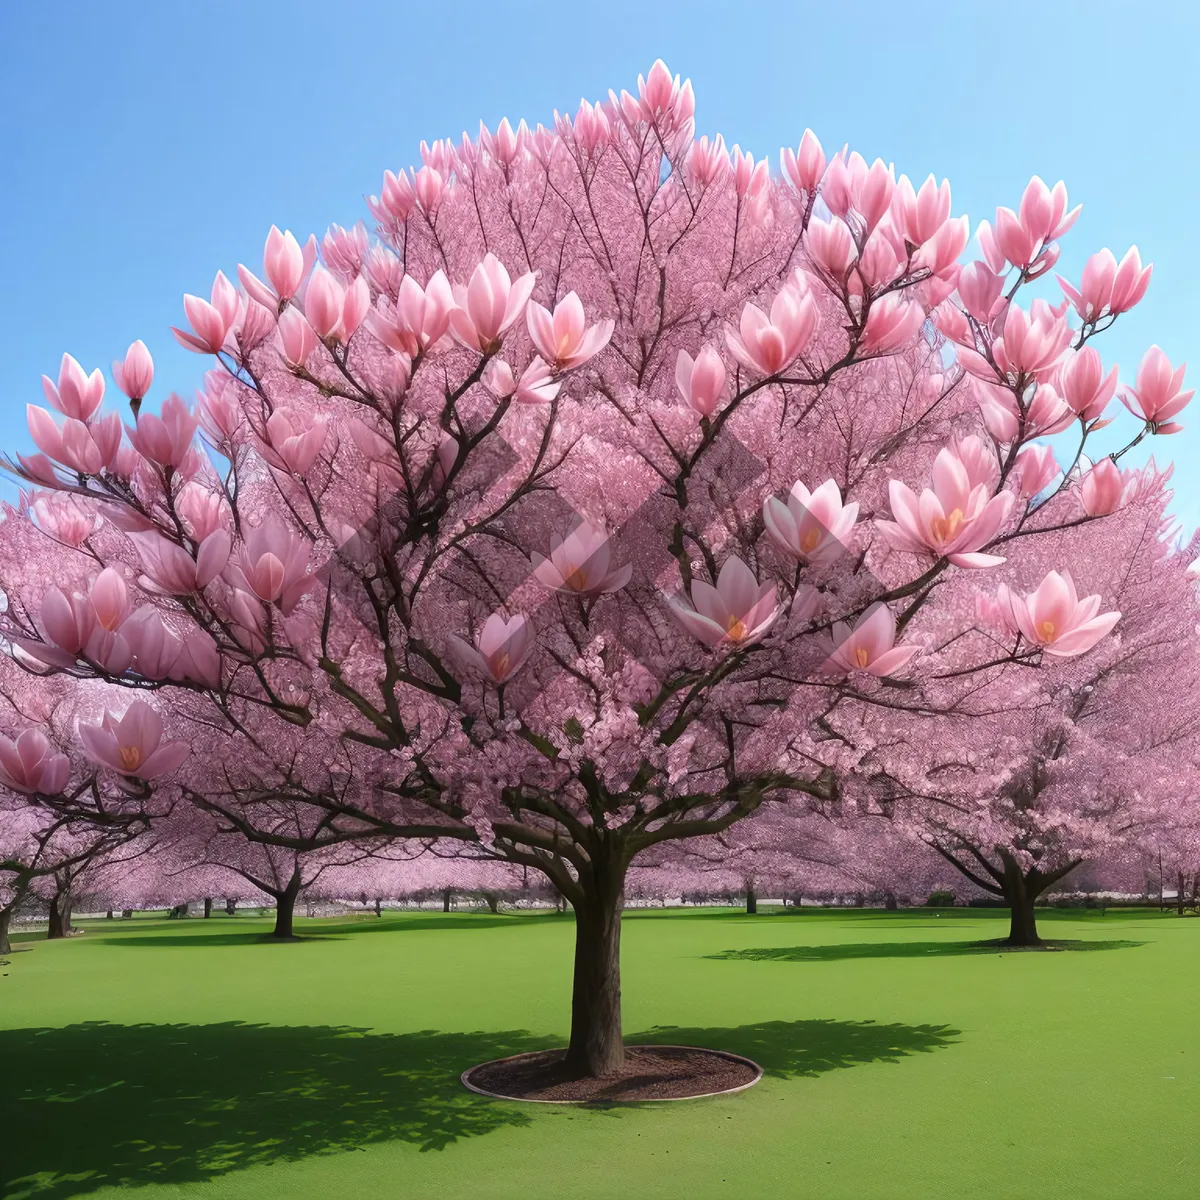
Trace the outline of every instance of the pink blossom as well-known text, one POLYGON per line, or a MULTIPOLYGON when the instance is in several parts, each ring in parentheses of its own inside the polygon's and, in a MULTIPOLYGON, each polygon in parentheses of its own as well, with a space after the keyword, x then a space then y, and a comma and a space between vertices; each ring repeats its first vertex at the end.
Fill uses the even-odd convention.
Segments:
POLYGON ((140 340, 136 340, 129 347, 123 360, 113 363, 113 377, 118 387, 130 400, 139 401, 144 397, 151 387, 154 371, 152 358, 145 344, 140 340))
MULTIPOLYGON (((243 415, 240 406, 231 399, 234 389, 227 380, 218 375, 214 378, 205 380, 210 384, 205 390, 197 392, 197 423, 207 438, 216 445, 228 444, 232 442, 242 423, 243 415)), ((288 313, 280 321, 281 326, 288 313)))
POLYGON ((741 365, 754 373, 770 376, 778 373, 806 350, 817 330, 819 323, 819 312, 801 272, 797 271, 775 297, 772 303, 769 317, 753 303, 747 303, 742 309, 739 330, 726 326, 725 335, 730 351, 741 365))
POLYGON ((316 348, 317 336, 306 316, 296 308, 289 308, 280 317, 277 325, 280 349, 284 361, 290 366, 297 369, 305 367, 316 348))
POLYGON ((825 170, 825 156, 820 142, 811 130, 806 129, 797 152, 786 148, 781 151, 781 169, 797 190, 811 196, 815 191, 825 170))
POLYGON ((604 530, 581 518, 575 518, 564 537, 554 534, 551 538, 549 559, 534 551, 530 558, 535 577, 545 586, 553 590, 589 597, 594 597, 620 590, 630 581, 632 565, 616 566, 611 562, 611 545, 604 530))
POLYGON ((1033 499, 1059 475, 1060 469, 1051 446, 1042 444, 1028 446, 1022 449, 1015 462, 1014 469, 1019 481, 1019 495, 1026 501, 1033 499))
POLYGON ((700 186, 709 186, 731 173, 732 165, 722 137, 718 135, 711 141, 706 135, 692 143, 688 151, 685 162, 688 173, 700 186))
POLYGON ((719 353, 710 345, 704 345, 694 360, 686 351, 680 350, 676 362, 675 380, 679 393, 688 406, 702 417, 710 417, 715 410, 726 386, 726 370, 719 353))
POLYGON ((213 287, 210 302, 190 294, 184 295, 184 309, 193 330, 190 334, 172 326, 172 332, 183 347, 198 353, 219 354, 223 348, 226 337, 238 314, 238 294, 222 272, 218 271, 213 287))
POLYGON ((896 624, 894 615, 885 604, 877 603, 870 606, 852 627, 846 622, 836 622, 833 627, 829 654, 822 667, 823 673, 830 675, 840 675, 863 671, 878 677, 890 676, 903 667, 917 653, 917 646, 896 644, 896 624))
POLYGON ((518 380, 514 377, 511 367, 503 360, 495 359, 490 362, 483 375, 483 383, 494 395, 501 399, 511 396, 519 403, 528 405, 548 403, 556 399, 562 383, 553 381, 553 373, 548 365, 539 356, 535 356, 518 380))
POLYGON ((1094 517, 1109 515, 1119 508, 1123 499, 1127 482, 1124 475, 1110 457, 1100 459, 1083 478, 1079 492, 1081 505, 1085 514, 1094 517))
POLYGON ((933 469, 933 487, 922 492, 919 498, 903 483, 894 479, 888 484, 893 521, 876 521, 877 527, 891 545, 900 550, 944 556, 954 565, 966 568, 987 568, 1003 562, 1003 557, 982 553, 981 548, 993 539, 1008 516, 1013 500, 1012 493, 1005 491, 993 496, 987 486, 980 484, 973 487, 963 462, 950 449, 942 449, 936 457, 933 469))
POLYGON ((148 578, 166 593, 174 595, 184 595, 202 590, 224 570, 229 558, 231 542, 229 534, 225 529, 217 529, 200 542, 195 559, 182 547, 153 532, 131 534, 148 578))
POLYGON ((120 445, 121 431, 119 418, 114 412, 103 418, 97 418, 88 423, 72 418, 66 418, 60 428, 50 413, 38 406, 28 405, 27 420, 31 437, 40 450, 50 458, 61 463, 80 474, 97 475, 111 465, 120 445))
POLYGON ((101 571, 92 585, 89 596, 95 618, 98 624, 107 631, 114 632, 121 628, 132 608, 126 585, 121 575, 114 568, 108 567, 101 571))
POLYGON ((290 614, 313 583, 313 577, 308 574, 310 547, 303 538, 273 516, 248 532, 238 557, 236 568, 247 589, 264 602, 276 604, 285 615, 290 614))
POLYGON ((859 507, 857 501, 843 505, 840 491, 835 480, 829 478, 811 493, 800 480, 794 484, 785 503, 772 496, 764 501, 763 514, 766 531, 776 545, 788 556, 798 561, 814 564, 828 563, 843 553, 858 517, 859 507))
POLYGON ((1031 376, 1038 379, 1047 378, 1071 343, 1072 334, 1062 312, 1053 309, 1044 301, 1035 299, 1028 314, 1014 303, 1007 308, 1002 335, 993 342, 993 357, 1000 372, 1016 376, 1031 376))
POLYGON ((1100 355, 1095 348, 1088 346, 1066 357, 1061 363, 1058 378, 1058 389, 1067 405, 1085 423, 1099 419, 1115 393, 1118 379, 1118 369, 1115 365, 1108 375, 1104 376, 1100 355))
POLYGON ((921 186, 920 191, 915 191, 907 176, 902 175, 896 186, 892 206, 894 217, 907 242, 916 248, 931 240, 950 217, 951 195, 949 182, 944 179, 939 186, 932 173, 921 186))
POLYGON ((1089 651, 1114 627, 1121 616, 1120 612, 1099 613, 1101 599, 1099 595, 1091 595, 1079 600, 1069 571, 1058 572, 1051 570, 1035 591, 1021 597, 1002 584, 996 596, 1010 610, 1014 623, 1027 640, 1043 649, 1046 654, 1056 657, 1074 657, 1089 651))
POLYGON ((30 512, 36 519, 38 524, 46 533, 69 546, 78 547, 99 527, 100 520, 90 503, 69 495, 40 494, 30 503, 30 512))
POLYGON ((264 457, 274 466, 298 476, 304 475, 316 460, 325 442, 328 422, 326 418, 294 409, 277 408, 266 422, 266 443, 263 447, 264 457))
POLYGON ((404 276, 394 307, 382 304, 367 315, 368 326, 384 344, 407 355, 411 359, 432 348, 447 331, 454 302, 453 293, 444 273, 439 268, 432 276, 424 289, 409 275, 404 276))
POLYGON ((957 283, 957 289, 966 311, 982 325, 988 326, 997 314, 1003 288, 1003 276, 992 271, 985 262, 978 261, 967 264, 960 272, 957 283))
POLYGON ((925 320, 925 314, 920 306, 898 292, 892 292, 874 302, 871 306, 861 340, 861 349, 864 354, 886 354, 894 352, 908 343, 919 331, 925 320))
POLYGON ((189 450, 198 422, 180 397, 172 392, 163 404, 161 417, 144 411, 139 413, 135 428, 127 428, 128 436, 134 447, 142 456, 163 467, 180 468, 189 450))
POLYGON ((669 600, 669 609, 686 630, 711 649, 750 645, 762 638, 776 621, 780 611, 774 582, 759 583, 748 566, 736 556, 729 556, 720 570, 715 586, 702 580, 692 580, 690 606, 678 598, 669 600))
POLYGON ((181 740, 164 742, 162 720, 156 710, 141 700, 135 700, 120 718, 106 712, 98 725, 80 722, 78 731, 86 753, 95 762, 123 775, 152 780, 171 773, 180 766, 189 753, 188 744, 181 740))
POLYGON ((30 726, 13 739, 0 735, 0 785, 23 794, 55 795, 63 791, 70 776, 70 762, 67 756, 56 749, 41 729, 30 726))
POLYGON ((838 283, 844 283, 848 273, 856 258, 856 249, 851 230, 840 217, 833 216, 828 222, 817 218, 811 221, 806 232, 805 244, 812 261, 838 283))
POLYGON ((593 358, 607 345, 614 328, 613 320, 603 320, 589 327, 585 327, 585 316, 582 302, 573 290, 557 303, 552 313, 538 303, 530 301, 526 308, 528 328, 534 344, 543 358, 559 370, 569 370, 593 358))
POLYGON ((519 671, 534 649, 535 634, 532 626, 524 615, 519 613, 507 621, 497 612, 487 618, 474 646, 457 635, 450 635, 450 643, 462 664, 496 686, 503 686, 519 671))
POLYGON ((1194 389, 1182 390, 1186 363, 1173 370, 1165 354, 1157 345, 1153 345, 1144 355, 1139 366, 1135 388, 1127 388, 1121 395, 1122 401, 1130 411, 1152 425, 1155 433, 1174 433, 1183 427, 1168 419, 1181 412, 1194 395, 1194 389))
POLYGON ((92 418, 102 404, 105 388, 104 379, 99 369, 95 369, 89 376, 71 355, 64 354, 60 366, 57 386, 46 375, 42 376, 43 390, 50 405, 65 417, 85 422, 92 418))
POLYGON ((513 283, 503 264, 489 252, 474 271, 466 288, 455 288, 456 305, 449 314, 450 329, 456 340, 468 348, 490 354, 498 350, 503 336, 523 312, 536 282, 536 273, 528 272, 513 283))
POLYGON ((129 645, 134 669, 147 679, 162 680, 171 676, 182 649, 181 641, 166 625, 152 607, 146 606, 137 611, 123 626, 121 632, 129 645))
POLYGON ((304 314, 317 337, 326 342, 347 343, 365 319, 370 309, 370 293, 365 278, 359 274, 348 287, 344 287, 328 271, 318 266, 312 272, 304 295, 304 314))

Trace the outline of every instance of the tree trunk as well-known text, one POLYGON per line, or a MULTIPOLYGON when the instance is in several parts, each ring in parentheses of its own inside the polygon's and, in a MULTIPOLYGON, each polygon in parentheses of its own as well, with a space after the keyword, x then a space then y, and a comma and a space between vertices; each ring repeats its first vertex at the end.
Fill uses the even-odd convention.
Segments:
POLYGON ((1177 877, 1177 890, 1176 903, 1177 915, 1181 917, 1184 915, 1185 901, 1185 881, 1183 872, 1179 871, 1177 877))
POLYGON ((296 868, 286 888, 281 892, 276 894, 276 921, 271 936, 282 939, 289 939, 293 937, 293 923, 295 904, 299 894, 301 885, 300 869, 296 868))
POLYGON ((122 910, 122 919, 131 919, 133 915, 133 910, 129 909, 124 909, 126 910, 122 910))
POLYGON ((114 919, 114 910, 106 910, 106 919, 114 919))
POLYGON ((1034 901, 1042 889, 1024 873, 1014 860, 1006 856, 1002 856, 1004 863, 1004 895, 1011 909, 1010 932, 1005 944, 1013 946, 1040 946, 1042 942, 1037 931, 1034 901))
POLYGON ((378 898, 376 898, 374 906, 374 912, 376 917, 381 917, 381 900, 378 898))
POLYGON ((499 910, 499 898, 493 894, 487 893, 484 898, 489 910, 493 914, 497 914, 499 910))
POLYGON ((211 897, 205 897, 203 903, 203 917, 207 919, 211 918, 212 912, 213 902, 211 897))
POLYGON ((227 898, 225 904, 226 915, 231 917, 235 915, 237 901, 233 898, 227 898))
POLYGON ((12 915, 16 904, 0 910, 0 955, 11 953, 12 949, 9 934, 12 915))
POLYGON ((897 897, 895 893, 888 891, 885 896, 885 911, 897 911, 899 906, 897 897))
POLYGON ((442 909, 443 913, 449 913, 451 910, 451 900, 452 894, 451 889, 447 888, 442 892, 443 907, 442 909))
POLYGON ((65 938, 72 931, 71 920, 71 898, 69 890, 64 892, 56 892, 50 902, 49 917, 49 924, 47 940, 51 940, 65 938))
POLYGON ((745 910, 747 914, 753 915, 757 914, 757 897, 756 892, 753 886, 748 886, 746 890, 745 899, 745 910))
POLYGON ((621 1021, 620 956, 621 917, 623 905, 624 868, 615 864, 600 864, 585 883, 585 898, 575 906, 576 934, 570 1040, 564 1066, 581 1077, 602 1077, 618 1074, 625 1063, 621 1021))

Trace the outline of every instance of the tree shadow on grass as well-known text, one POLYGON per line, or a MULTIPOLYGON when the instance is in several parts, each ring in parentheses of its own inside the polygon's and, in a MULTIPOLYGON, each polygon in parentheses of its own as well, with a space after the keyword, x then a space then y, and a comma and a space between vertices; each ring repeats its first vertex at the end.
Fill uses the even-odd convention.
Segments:
POLYGON ((825 1020, 774 1021, 728 1028, 684 1028, 662 1025, 644 1033, 627 1036, 628 1044, 667 1044, 697 1046, 728 1051, 755 1060, 768 1076, 785 1079, 801 1076, 812 1077, 828 1071, 874 1062, 895 1062, 914 1054, 930 1052, 953 1045, 962 1031, 943 1025, 878 1024, 871 1021, 825 1020))
POLYGON ((869 958, 916 958, 930 956, 982 955, 1004 953, 1027 953, 1031 951, 1092 951, 1134 948, 1147 944, 1141 941, 1123 940, 1045 940, 1041 946, 1032 948, 1011 946, 1001 941, 845 943, 827 945, 733 949, 704 957, 719 960, 800 962, 830 962, 869 958))
MULTIPOLYGON (((102 1187, 205 1182, 234 1170, 396 1141, 440 1151, 459 1140, 549 1117, 547 1110, 486 1100, 464 1089, 460 1072, 484 1060, 559 1046, 562 1041, 515 1030, 501 1032, 381 1034, 343 1027, 277 1027, 233 1022, 205 1025, 125 1025, 91 1022, 59 1028, 0 1029, 0 1194, 10 1200, 64 1200, 102 1187)), ((765 1022, 733 1028, 689 1029, 662 1027, 628 1037, 630 1044, 679 1043, 729 1050, 753 1058, 775 1077, 809 1076, 873 1061, 892 1061, 949 1045, 959 1032, 944 1026, 825 1021, 765 1022)))

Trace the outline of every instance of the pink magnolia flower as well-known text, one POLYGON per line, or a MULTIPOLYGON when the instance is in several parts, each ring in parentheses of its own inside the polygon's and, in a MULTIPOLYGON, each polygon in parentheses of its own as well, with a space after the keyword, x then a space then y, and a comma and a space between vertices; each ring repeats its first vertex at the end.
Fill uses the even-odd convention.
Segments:
POLYGON ((836 622, 833 627, 829 654, 822 667, 823 674, 840 675, 863 671, 878 677, 890 676, 903 667, 917 651, 918 647, 910 645, 896 645, 896 624, 894 615, 885 604, 877 602, 869 607, 852 627, 846 622, 836 622))
POLYGON ((456 339, 467 348, 493 354, 499 348, 502 337, 523 312, 536 282, 536 273, 528 272, 513 283, 504 265, 490 251, 475 269, 467 286, 454 289, 456 305, 449 314, 450 331, 456 339))
POLYGON ((91 586, 89 597, 97 623, 108 632, 115 632, 122 627, 131 610, 131 604, 125 581, 115 569, 108 567, 101 571, 91 586))
POLYGON ((277 325, 280 352, 285 362, 293 368, 304 368, 315 350, 317 343, 317 334, 304 314, 296 308, 288 308, 279 318, 277 325))
POLYGON ((248 533, 239 555, 237 569, 248 590, 265 603, 275 603, 285 615, 289 615, 314 581, 307 571, 311 549, 305 539, 272 516, 248 533))
POLYGON ((86 753, 95 762, 123 775, 152 780, 172 772, 180 766, 189 753, 189 746, 182 740, 164 742, 162 720, 156 710, 141 700, 135 700, 120 718, 106 712, 98 726, 80 722, 78 731, 86 753))
MULTIPOLYGON (((997 209, 994 241, 1003 257, 1014 265, 1026 271, 1036 263, 1048 244, 1068 231, 1077 217, 1080 206, 1067 213, 1067 187, 1060 181, 1051 189, 1036 175, 1028 185, 1023 195, 1018 215, 1008 208, 997 209)), ((982 244, 984 235, 981 229, 980 234, 982 244)))
POLYGON ((858 517, 859 505, 856 501, 844 505, 836 480, 828 479, 811 493, 801 481, 794 484, 785 503, 771 495, 764 503, 763 514, 766 531, 776 545, 787 555, 795 560, 813 564, 822 564, 833 560, 843 552, 858 517))
POLYGON ((677 357, 675 377, 677 388, 685 403, 702 417, 708 417, 714 412, 724 391, 726 382, 726 369, 719 354, 711 345, 705 345, 694 359, 685 351, 681 350, 677 357))
POLYGON ((888 486, 893 521, 876 521, 877 527, 889 543, 897 549, 915 553, 930 553, 937 557, 945 557, 954 565, 965 568, 986 568, 1004 562, 1002 557, 979 552, 980 548, 993 539, 1008 516, 1013 500, 1012 492, 1005 491, 993 496, 985 484, 972 485, 964 463, 950 449, 943 449, 936 456, 933 469, 933 487, 922 492, 919 498, 904 483, 893 479, 888 486))
POLYGON ((40 728, 32 727, 26 729, 14 739, 0 736, 0 785, 23 794, 55 795, 65 789, 70 773, 70 762, 67 756, 58 751, 40 728))
POLYGON ((287 408, 277 408, 266 421, 267 442, 262 448, 264 458, 273 466, 299 476, 304 475, 313 465, 325 442, 328 422, 327 418, 287 408))
POLYGON ((583 304, 573 290, 557 303, 552 313, 536 302, 529 302, 526 309, 528 329, 535 346, 543 358, 559 370, 569 370, 593 358, 609 343, 615 323, 609 318, 586 328, 583 304))
POLYGON ((502 686, 514 676, 531 654, 535 643, 534 629, 525 616, 519 613, 507 621, 497 612, 487 618, 474 646, 455 634, 450 636, 450 644, 463 666, 473 670, 483 678, 497 686, 502 686))
POLYGON ((129 438, 135 449, 145 458, 163 467, 179 468, 183 464, 189 450, 198 422, 179 395, 171 393, 163 404, 161 417, 148 412, 139 412, 135 428, 126 427, 129 438))
POLYGON ((222 494, 198 483, 192 482, 182 488, 176 502, 176 508, 189 534, 198 541, 203 541, 212 533, 227 526, 230 516, 230 507, 222 494))
POLYGON ((988 384, 981 380, 976 380, 976 395, 986 427, 996 440, 1002 443, 1012 443, 1019 435, 1026 439, 1061 432, 1073 423, 1075 415, 1050 383, 1044 382, 1037 385, 1035 393, 1026 405, 1024 425, 1020 422, 1020 413, 1013 392, 1007 387, 988 384))
POLYGON ((30 512, 40 528, 50 536, 70 546, 77 548, 94 532, 99 528, 100 518, 89 503, 74 496, 42 493, 33 499, 29 506, 30 512))
POLYGON ((1003 276, 992 271, 986 262, 976 261, 964 266, 958 276, 957 289, 965 310, 982 325, 988 326, 998 314, 1003 288, 1003 276))
POLYGON ((1110 515, 1120 507, 1125 493, 1127 479, 1111 458, 1105 457, 1095 464, 1082 480, 1079 493, 1080 502, 1085 514, 1094 517, 1110 515))
POLYGON ((1006 312, 1002 336, 995 339, 992 349, 995 362, 1001 372, 1015 376, 1026 375, 1038 379, 1047 378, 1069 346, 1073 336, 1063 311, 1054 309, 1043 300, 1034 300, 1028 314, 1015 304, 1010 304, 1006 312))
POLYGON ((670 126, 676 126, 690 119, 694 111, 694 100, 690 81, 685 81, 681 86, 679 75, 672 76, 662 59, 657 59, 646 77, 638 76, 638 88, 641 114, 651 123, 661 118, 670 126))
POLYGON ((1182 390, 1186 363, 1173 370, 1166 354, 1155 344, 1144 355, 1139 366, 1135 388, 1127 388, 1120 398, 1131 412, 1153 425, 1155 433, 1176 433, 1183 427, 1169 419, 1181 411, 1194 396, 1194 389, 1182 390))
POLYGON ((892 209, 895 221, 909 244, 916 248, 933 239, 950 216, 951 194, 949 182, 944 179, 939 186, 931 173, 917 192, 906 175, 902 175, 897 183, 892 203, 892 209))
POLYGON ((103 377, 99 369, 94 369, 89 376, 71 355, 64 354, 60 367, 57 387, 46 375, 42 376, 43 390, 50 405, 64 416, 79 421, 88 421, 98 410, 103 400, 105 386, 103 377))
POLYGON ((628 584, 632 574, 632 565, 616 566, 612 563, 610 542, 604 530, 581 518, 576 518, 571 524, 565 537, 556 534, 551 537, 549 559, 535 551, 530 557, 535 577, 545 586, 553 590, 589 597, 594 597, 616 591, 628 584))
POLYGON ((392 222, 402 223, 407 219, 416 203, 416 199, 411 180, 406 172, 402 171, 398 175, 387 169, 384 174, 380 197, 370 196, 367 200, 368 207, 381 223, 386 225, 392 222))
POLYGON ((348 287, 344 287, 331 273, 318 266, 312 271, 304 296, 304 314, 317 337, 326 342, 347 343, 363 322, 370 309, 370 292, 365 278, 359 274, 348 287))
POLYGON ((195 559, 181 546, 151 531, 131 534, 147 577, 164 592, 173 595, 184 595, 203 590, 223 571, 229 560, 231 541, 229 533, 220 527, 208 535, 199 545, 195 559))
POLYGON ((818 328, 819 312, 799 269, 773 299, 769 317, 754 304, 748 303, 743 307, 738 331, 727 325, 725 335, 730 351, 741 365, 754 373, 770 376, 779 372, 807 349, 818 328))
POLYGON ((214 639, 205 630, 193 630, 183 638, 179 654, 171 670, 171 678, 194 682, 213 690, 221 684, 221 659, 214 639))
POLYGON ((1052 446, 1041 444, 1024 447, 1018 455, 1014 465, 1014 469, 1019 481, 1019 494, 1023 500, 1031 500, 1052 482, 1060 472, 1060 468, 1056 460, 1052 446))
POLYGON ((193 332, 187 333, 175 327, 171 327, 176 338, 183 347, 198 353, 218 354, 223 348, 227 334, 237 317, 239 302, 237 291, 222 272, 218 271, 211 294, 211 302, 189 294, 184 295, 184 308, 193 332))
POLYGON ((1105 377, 1099 352, 1093 347, 1088 346, 1065 357, 1061 364, 1057 379, 1059 392, 1066 403, 1084 423, 1099 419, 1116 392, 1119 371, 1115 365, 1105 377))
POLYGON ((71 657, 66 661, 72 661, 84 648, 95 626, 95 614, 87 597, 74 592, 69 596, 55 586, 51 586, 44 595, 40 610, 41 625, 50 642, 71 657))
POLYGON ((708 186, 730 174, 732 167, 731 161, 722 136, 718 134, 712 141, 706 135, 693 142, 687 153, 685 164, 689 175, 702 186, 708 186))
POLYGON ((503 360, 495 359, 488 366, 483 375, 483 381, 486 387, 501 399, 511 396, 519 403, 528 405, 553 402, 560 390, 561 382, 553 381, 553 371, 539 356, 535 356, 518 380, 513 375, 511 367, 503 360))
POLYGON ((81 474, 96 475, 112 465, 120 447, 121 431, 119 417, 114 412, 103 418, 95 418, 89 423, 69 417, 64 420, 61 429, 49 412, 37 406, 27 405, 27 421, 31 437, 40 450, 50 458, 81 474))
POLYGON ((132 401, 140 401, 150 389, 154 371, 152 358, 145 344, 140 340, 136 340, 129 347, 123 360, 113 363, 113 377, 119 389, 132 401))
POLYGON ((1089 651, 1112 629, 1120 618, 1120 612, 1099 613, 1100 595, 1092 595, 1079 600, 1070 573, 1051 570, 1035 591, 1022 597, 1012 592, 1004 584, 998 589, 997 599, 1010 610, 1014 623, 1025 638, 1053 657, 1073 657, 1089 651))
POLYGON ((298 291, 305 275, 306 266, 304 253, 290 230, 282 232, 273 224, 266 238, 264 250, 264 270, 279 300, 284 301, 290 300, 298 291))
POLYGON ((798 191, 805 193, 811 196, 815 191, 825 170, 826 162, 822 146, 811 130, 806 129, 796 152, 786 148, 781 151, 781 169, 798 191))
POLYGON ((1117 315, 1134 307, 1144 297, 1153 268, 1152 264, 1142 269, 1138 248, 1132 247, 1118 264, 1112 252, 1106 248, 1090 257, 1084 267, 1080 287, 1076 289, 1059 275, 1058 282, 1081 319, 1087 322, 1094 322, 1107 315, 1117 315))
POLYGON ((519 124, 518 131, 513 129, 506 116, 499 124, 495 135, 491 134, 483 123, 480 123, 479 144, 489 156, 502 166, 509 167, 523 151, 529 136, 528 130, 523 119, 519 124))
POLYGON ((690 606, 678 599, 669 599, 669 608, 686 630, 711 649, 750 645, 767 633, 780 613, 775 582, 759 583, 748 566, 735 556, 730 556, 721 567, 715 586, 702 580, 692 580, 690 606))
POLYGON ((406 275, 401 283, 395 304, 391 306, 382 304, 368 314, 367 323, 372 332, 386 345, 405 354, 411 359, 432 348, 447 332, 454 303, 453 291, 445 275, 439 268, 431 277, 424 289, 410 276, 406 275))
POLYGON ((827 222, 819 218, 811 220, 805 235, 805 245, 813 262, 822 269, 837 283, 844 283, 848 273, 856 258, 857 251, 850 229, 840 217, 834 216, 827 222))
POLYGON ((864 354, 889 354, 906 345, 919 331, 925 320, 925 314, 920 305, 898 292, 891 292, 873 303, 870 308, 860 345, 864 354))
POLYGON ((151 606, 145 606, 137 611, 123 626, 121 632, 130 647, 133 668, 143 677, 154 680, 162 680, 171 676, 182 649, 182 643, 175 633, 171 631, 151 606))

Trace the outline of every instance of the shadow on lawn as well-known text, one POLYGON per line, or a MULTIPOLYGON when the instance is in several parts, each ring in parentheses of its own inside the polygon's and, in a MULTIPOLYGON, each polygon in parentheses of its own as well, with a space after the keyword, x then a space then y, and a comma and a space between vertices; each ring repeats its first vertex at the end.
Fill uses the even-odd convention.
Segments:
MULTIPOLYGON (((804 962, 827 962, 869 958, 896 958, 938 956, 982 955, 1006 953, 1028 953, 1031 948, 1007 946, 1003 941, 973 941, 969 942, 909 942, 853 943, 807 946, 733 949, 704 957, 720 960, 804 962)), ((1128 940, 1047 940, 1040 949, 1051 951, 1089 951, 1112 950, 1144 946, 1145 942, 1128 940)))
MULTIPOLYGON (((205 1025, 125 1025, 93 1022, 58 1028, 0 1030, 0 1125, 5 1139, 0 1161, 0 1193, 10 1200, 62 1200, 106 1186, 204 1182, 230 1171, 397 1140, 437 1151, 460 1139, 526 1124, 549 1113, 486 1100, 464 1090, 458 1077, 466 1067, 492 1058, 551 1047, 561 1042, 522 1031, 386 1034, 336 1027, 276 1027, 233 1022, 205 1025)), ((631 1043, 682 1043, 716 1047, 751 1056, 775 1077, 808 1076, 872 1061, 890 1061, 950 1045, 959 1031, 944 1027, 828 1021, 766 1022, 727 1029, 660 1028, 628 1036, 631 1043)))

